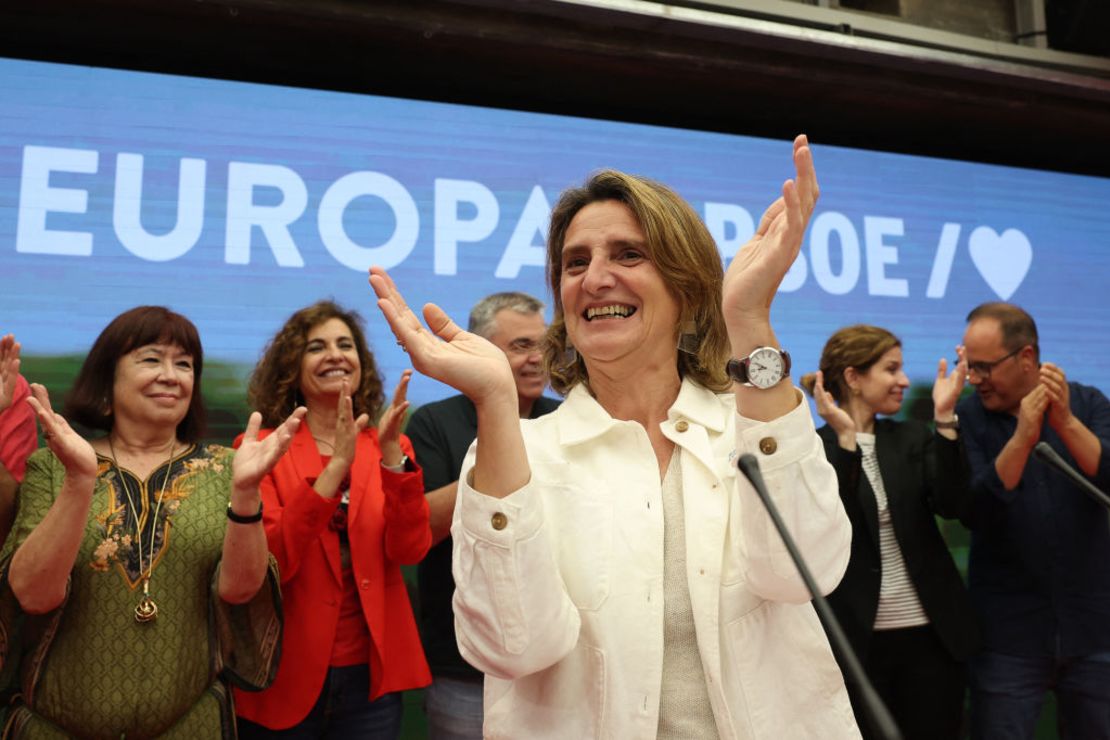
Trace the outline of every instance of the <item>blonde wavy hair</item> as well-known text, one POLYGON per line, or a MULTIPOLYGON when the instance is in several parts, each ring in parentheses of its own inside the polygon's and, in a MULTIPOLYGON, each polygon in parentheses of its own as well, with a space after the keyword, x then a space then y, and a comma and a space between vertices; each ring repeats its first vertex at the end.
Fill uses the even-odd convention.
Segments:
MULTIPOLYGON (((701 220, 688 203, 668 187, 649 179, 612 170, 603 170, 592 175, 582 186, 564 191, 552 211, 547 246, 547 277, 554 304, 554 317, 546 336, 544 357, 552 388, 563 395, 579 383, 588 383, 588 372, 581 357, 569 352, 561 295, 562 253, 567 230, 574 217, 582 208, 595 202, 612 201, 622 203, 632 211, 645 235, 648 256, 679 304, 682 324, 692 322, 695 330, 694 352, 678 352, 677 364, 680 377, 688 378, 713 391, 725 391, 732 385, 724 369, 731 351, 721 308, 723 272, 722 261, 714 240, 701 220)), ((677 343, 681 327, 675 325, 673 340, 677 343)))

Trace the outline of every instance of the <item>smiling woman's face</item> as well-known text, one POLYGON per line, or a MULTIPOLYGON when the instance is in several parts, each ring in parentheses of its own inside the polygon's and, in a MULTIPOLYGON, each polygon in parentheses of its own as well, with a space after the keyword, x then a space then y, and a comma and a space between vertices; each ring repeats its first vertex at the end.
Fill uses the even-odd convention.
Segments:
POLYGON ((607 200, 592 203, 582 208, 571 221, 567 229, 562 252, 560 290, 566 328, 570 341, 587 363, 614 362, 631 358, 641 367, 668 362, 674 367, 676 327, 679 321, 680 307, 650 258, 643 232, 632 211, 622 202, 607 200))
POLYGON ((174 428, 185 418, 191 402, 194 385, 194 372, 193 357, 178 345, 157 343, 139 347, 120 357, 117 362, 113 385, 112 408, 114 422, 151 429, 174 428))
POLYGON ((350 329, 343 320, 333 317, 313 327, 308 333, 300 371, 299 386, 307 404, 325 402, 334 404, 345 379, 349 384, 349 392, 353 394, 358 389, 361 376, 361 368, 358 351, 350 329))
POLYGON ((856 386, 859 391, 861 400, 872 413, 890 415, 897 414, 901 407, 905 390, 911 385, 904 371, 902 347, 895 346, 882 355, 866 372, 859 375, 856 386))

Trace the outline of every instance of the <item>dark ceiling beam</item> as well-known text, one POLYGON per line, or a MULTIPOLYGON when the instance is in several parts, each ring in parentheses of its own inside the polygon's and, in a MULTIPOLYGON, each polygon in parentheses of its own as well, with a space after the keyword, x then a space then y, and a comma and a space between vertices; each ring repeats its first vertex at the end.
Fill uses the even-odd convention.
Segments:
POLYGON ((0 7, 0 55, 14 57, 465 103, 783 138, 803 129, 823 143, 1110 176, 1110 148, 1101 145, 1110 129, 1110 87, 1106 81, 1055 72, 1031 76, 1017 66, 996 62, 978 65, 941 54, 887 53, 884 46, 812 33, 788 37, 748 29, 619 12, 611 8, 564 2, 353 0, 161 0, 157 3, 128 0, 40 0, 0 7))

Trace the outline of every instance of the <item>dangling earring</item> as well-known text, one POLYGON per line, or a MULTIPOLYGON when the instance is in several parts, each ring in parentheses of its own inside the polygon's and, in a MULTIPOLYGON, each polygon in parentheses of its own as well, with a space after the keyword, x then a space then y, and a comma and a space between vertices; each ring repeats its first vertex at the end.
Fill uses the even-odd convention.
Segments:
POLYGON ((577 362, 578 354, 575 348, 567 338, 562 355, 562 364, 568 368, 572 366, 577 362))
POLYGON ((699 347, 699 342, 697 334, 697 328, 695 322, 691 320, 681 321, 680 328, 680 332, 677 343, 677 349, 682 352, 692 355, 697 355, 699 347))

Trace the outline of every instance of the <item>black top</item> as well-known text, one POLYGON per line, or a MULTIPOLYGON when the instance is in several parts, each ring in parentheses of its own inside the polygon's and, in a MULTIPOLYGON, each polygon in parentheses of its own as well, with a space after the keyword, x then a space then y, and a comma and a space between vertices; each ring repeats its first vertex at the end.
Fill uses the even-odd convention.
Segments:
MULTIPOLYGON (((965 518, 970 510, 969 471, 961 440, 950 441, 919 422, 899 422, 882 418, 875 423, 876 453, 895 533, 908 573, 927 616, 941 641, 954 659, 963 660, 978 647, 978 631, 965 587, 938 528, 935 517, 965 518)), ((837 471, 840 494, 853 528, 850 562, 843 578, 828 600, 862 662, 866 659, 878 605, 881 576, 877 499, 866 475, 862 473, 862 451, 849 452, 840 447, 833 429, 824 425, 818 432, 825 445, 826 455, 837 471)))
MULTIPOLYGON (((464 458, 477 433, 476 409, 470 400, 461 394, 417 408, 411 418, 405 431, 412 443, 417 461, 423 469, 425 491, 435 490, 457 480, 464 458)), ((455 586, 451 572, 452 541, 449 537, 432 547, 419 566, 420 627, 427 661, 434 676, 479 680, 483 675, 463 660, 458 650, 454 628, 452 601, 455 586)), ((537 418, 557 409, 561 401, 540 396, 533 405, 530 418, 537 418)))
MULTIPOLYGON (((987 411, 976 394, 962 401, 958 409, 971 468, 974 502, 969 569, 970 595, 983 625, 986 650, 1012 655, 1072 657, 1110 650, 1110 530, 1105 509, 1084 494, 1075 484, 1030 454, 1018 486, 1007 492, 995 469, 995 459, 1017 428, 1015 415, 987 411)), ((1096 388, 1072 382, 1068 383, 1071 411, 1099 439, 1102 449, 1097 471, 1090 480, 1104 491, 1110 489, 1110 401, 1096 388)), ((1046 419, 1040 436, 1078 471, 1079 466, 1046 419)))

